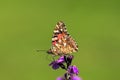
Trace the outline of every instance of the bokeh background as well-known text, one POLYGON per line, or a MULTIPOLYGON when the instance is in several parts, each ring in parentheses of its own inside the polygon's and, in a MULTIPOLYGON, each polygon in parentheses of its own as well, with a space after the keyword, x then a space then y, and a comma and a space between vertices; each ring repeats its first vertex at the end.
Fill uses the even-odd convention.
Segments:
POLYGON ((50 56, 44 51, 40 52, 36 52, 36 49, 41 49, 48 50, 51 45, 51 37, 56 23, 60 20, 64 21, 71 36, 75 39, 79 46, 80 51, 75 54, 75 58, 73 64, 77 65, 80 71, 79 76, 83 78, 83 80, 120 80, 119 75, 120 69, 120 12, 120 0, 1 0, 0 3, 0 80, 55 80, 59 76, 63 75, 65 71, 61 70, 61 69, 56 71, 52 70, 48 65, 51 61, 50 60, 51 56, 50 56))

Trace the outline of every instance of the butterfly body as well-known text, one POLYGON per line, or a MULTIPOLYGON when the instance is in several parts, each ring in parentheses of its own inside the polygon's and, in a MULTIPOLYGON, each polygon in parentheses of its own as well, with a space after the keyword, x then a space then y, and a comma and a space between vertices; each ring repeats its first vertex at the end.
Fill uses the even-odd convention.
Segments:
POLYGON ((67 31, 67 30, 64 23, 61 21, 59 21, 56 25, 54 30, 52 40, 52 44, 51 49, 48 50, 48 53, 51 53, 55 55, 63 55, 70 54, 74 52, 77 52, 78 51, 78 47, 76 43, 72 37, 71 37, 67 31))

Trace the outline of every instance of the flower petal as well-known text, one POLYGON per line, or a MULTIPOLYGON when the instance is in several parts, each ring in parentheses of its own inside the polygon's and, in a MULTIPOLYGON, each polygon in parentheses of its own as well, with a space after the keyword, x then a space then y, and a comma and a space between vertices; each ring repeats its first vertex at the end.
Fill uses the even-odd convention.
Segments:
POLYGON ((64 61, 64 56, 62 56, 56 61, 59 63, 63 63, 64 61))
POLYGON ((52 62, 48 65, 53 67, 52 68, 56 70, 57 68, 58 70, 59 66, 57 62, 58 61, 54 61, 52 62))
POLYGON ((83 80, 81 78, 77 76, 74 76, 70 79, 73 80, 83 80))
POLYGON ((73 66, 69 66, 68 71, 69 73, 78 75, 79 71, 78 69, 75 65, 73 66))
POLYGON ((55 80, 64 80, 63 77, 59 77, 55 80))

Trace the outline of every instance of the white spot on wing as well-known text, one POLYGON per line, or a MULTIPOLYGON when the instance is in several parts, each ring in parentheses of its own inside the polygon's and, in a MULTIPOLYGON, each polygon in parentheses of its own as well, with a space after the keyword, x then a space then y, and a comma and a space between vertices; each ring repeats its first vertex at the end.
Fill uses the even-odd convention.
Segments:
POLYGON ((60 28, 58 27, 60 26, 56 25, 57 28, 60 28))
POLYGON ((63 29, 59 29, 62 31, 63 31, 63 29))
POLYGON ((66 46, 66 43, 63 43, 64 46, 66 46))
POLYGON ((59 31, 58 30, 54 30, 54 33, 58 33, 59 31))
POLYGON ((52 38, 52 41, 54 41, 58 39, 59 38, 56 37, 52 38))

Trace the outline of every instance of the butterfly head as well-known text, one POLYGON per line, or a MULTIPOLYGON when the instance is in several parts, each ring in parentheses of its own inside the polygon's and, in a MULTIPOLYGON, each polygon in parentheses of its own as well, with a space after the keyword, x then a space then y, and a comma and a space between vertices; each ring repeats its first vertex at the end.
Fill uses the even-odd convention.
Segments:
POLYGON ((50 48, 47 52, 49 54, 53 54, 50 48))

